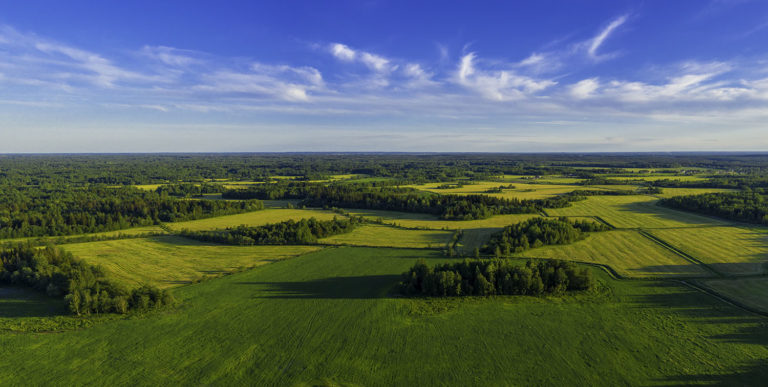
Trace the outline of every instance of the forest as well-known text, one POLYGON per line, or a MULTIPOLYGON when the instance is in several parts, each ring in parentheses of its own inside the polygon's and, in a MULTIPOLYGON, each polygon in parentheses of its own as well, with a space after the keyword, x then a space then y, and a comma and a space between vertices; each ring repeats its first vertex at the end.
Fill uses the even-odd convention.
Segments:
POLYGON ((483 252, 499 257, 506 256, 533 248, 540 247, 545 245, 568 244, 584 238, 586 232, 607 231, 609 227, 600 223, 584 220, 570 221, 566 218, 553 219, 533 218, 526 221, 504 227, 501 231, 492 234, 488 243, 483 248, 483 252))
POLYGON ((743 222, 761 224, 768 224, 768 198, 764 193, 756 191, 745 191, 741 192, 712 193, 686 196, 679 196, 661 200, 660 204, 671 208, 695 212, 743 222))
POLYGON ((113 188, 104 186, 77 188, 62 186, 45 187, 0 185, 0 238, 12 238, 36 236, 57 236, 119 230, 125 228, 232 214, 263 209, 263 203, 257 200, 239 201, 183 200, 160 193, 146 191, 130 187, 113 188))
POLYGON ((466 260, 462 262, 437 265, 433 268, 428 266, 424 260, 420 260, 407 272, 403 274, 400 286, 402 294, 438 297, 455 296, 525 295, 537 296, 544 295, 559 295, 569 291, 588 290, 594 288, 594 280, 589 269, 576 267, 573 263, 556 260, 528 260, 525 265, 516 264, 508 260, 491 259, 493 260, 466 260))
POLYGON ((40 249, 27 245, 17 245, 17 246, 0 250, 0 281, 8 284, 29 286, 50 296, 57 297, 63 296, 67 302, 69 310, 76 315, 87 315, 93 313, 126 313, 130 311, 145 311, 173 303, 171 295, 166 291, 146 285, 130 290, 130 291, 110 280, 101 269, 77 259, 63 249, 50 246, 40 249))
POLYGON ((254 227, 240 226, 223 230, 207 231, 198 231, 182 230, 179 235, 202 241, 238 245, 265 245, 314 244, 319 239, 350 232, 362 222, 362 218, 355 217, 345 218, 335 218, 324 222, 314 218, 294 220, 254 227))

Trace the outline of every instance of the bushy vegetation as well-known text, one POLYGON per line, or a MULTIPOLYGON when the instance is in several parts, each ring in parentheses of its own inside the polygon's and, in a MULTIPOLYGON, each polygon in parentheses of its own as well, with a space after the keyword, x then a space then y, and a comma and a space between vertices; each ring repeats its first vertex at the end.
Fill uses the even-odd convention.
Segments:
POLYGON ((529 261, 524 265, 518 265, 508 260, 465 260, 459 263, 445 264, 429 267, 424 260, 420 260, 407 272, 403 274, 400 286, 402 292, 408 295, 441 296, 478 296, 501 295, 529 295, 562 294, 567 291, 593 289, 594 280, 590 271, 585 268, 579 268, 569 262, 554 260, 529 261))
POLYGON ((353 217, 348 219, 344 218, 335 218, 333 220, 323 221, 313 218, 296 221, 290 220, 283 222, 254 227, 243 226, 217 231, 196 231, 182 230, 180 235, 197 240, 237 245, 277 245, 300 244, 314 244, 319 239, 352 231, 358 225, 363 222, 362 218, 353 217))
POLYGON ((154 225, 163 222, 169 222, 232 214, 263 209, 263 203, 259 201, 232 202, 205 200, 180 200, 169 196, 128 187, 118 188, 101 187, 81 188, 59 187, 16 187, 0 186, 0 238, 11 238, 33 236, 57 236, 118 230, 130 227, 154 225))
POLYGON ((164 193, 171 196, 190 197, 201 196, 205 194, 213 194, 222 192, 223 189, 221 184, 216 184, 202 183, 198 184, 188 183, 180 183, 178 184, 172 184, 162 185, 154 190, 159 194, 163 194, 164 193))
POLYGON ((513 225, 507 226, 502 230, 491 235, 489 242, 483 249, 484 253, 493 254, 497 257, 505 256, 524 251, 530 248, 534 248, 546 245, 565 244, 572 243, 583 238, 585 232, 604 231, 610 229, 602 224, 585 220, 580 220, 572 222, 563 217, 557 219, 533 218, 513 225))
POLYGON ((768 197, 764 194, 760 192, 728 192, 726 193, 711 193, 698 195, 682 196, 678 196, 661 200, 659 204, 672 208, 701 213, 738 221, 761 224, 768 224, 768 197))
POLYGON ((110 280, 101 269, 74 258, 71 253, 50 246, 43 249, 37 249, 29 245, 19 245, 12 248, 0 250, 0 281, 12 284, 27 285, 54 297, 64 296, 71 312, 78 315, 96 313, 126 313, 132 310, 144 311, 172 303, 172 298, 166 291, 147 285, 129 291, 110 280))

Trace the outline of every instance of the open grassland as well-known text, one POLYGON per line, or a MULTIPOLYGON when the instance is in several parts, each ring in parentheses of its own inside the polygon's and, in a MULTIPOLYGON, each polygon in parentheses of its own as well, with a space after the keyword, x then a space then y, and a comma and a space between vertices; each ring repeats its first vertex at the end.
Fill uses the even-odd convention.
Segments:
POLYGON ((768 332, 765 320, 680 284, 649 281, 612 281, 602 272, 594 270, 604 289, 597 294, 546 298, 502 297, 455 299, 413 299, 388 296, 399 277, 418 257, 426 257, 430 264, 446 260, 429 251, 364 248, 328 249, 241 273, 172 290, 181 305, 173 310, 99 324, 91 328, 52 334, 0 334, 0 385, 170 385, 188 384, 426 386, 463 385, 689 385, 703 381, 715 385, 756 385, 768 379, 768 332))
POLYGON ((574 185, 525 183, 515 182, 511 183, 515 188, 511 189, 504 189, 502 193, 486 193, 487 190, 510 184, 510 183, 494 182, 478 182, 474 184, 467 184, 462 187, 458 188, 438 189, 437 187, 445 183, 432 183, 407 186, 425 191, 443 194, 457 194, 461 195, 478 194, 484 194, 494 197, 510 199, 541 199, 553 197, 559 195, 576 190, 595 189, 601 189, 596 187, 574 185))
POLYGON ((359 227, 349 233, 341 234, 319 240, 319 243, 326 244, 357 246, 403 247, 406 248, 444 248, 449 240, 453 232, 436 230, 410 230, 397 228, 387 225, 367 224, 359 227))
POLYGON ((255 226, 292 220, 308 219, 314 217, 319 220, 331 220, 335 216, 339 217, 341 216, 330 211, 310 209, 283 209, 274 208, 239 214, 182 222, 168 223, 169 227, 174 230, 188 229, 194 231, 220 229, 228 227, 235 227, 240 225, 255 226))
POLYGON ((762 277, 758 278, 740 278, 711 280, 697 281, 702 285, 730 299, 754 309, 768 313, 768 283, 768 277, 762 277))
POLYGON ((410 213, 391 211, 359 209, 352 209, 347 211, 352 215, 361 216, 371 220, 380 220, 387 224, 393 224, 404 227, 413 228, 438 229, 455 230, 460 229, 465 230, 475 228, 500 228, 539 216, 538 214, 523 214, 497 215, 486 219, 462 221, 450 220, 444 220, 432 215, 426 214, 410 213))
POLYGON ((705 227, 699 228, 661 229, 651 230, 650 233, 684 252, 709 265, 719 272, 730 275, 759 274, 765 272, 768 261, 768 229, 757 227, 705 227))
POLYGON ((656 205, 657 199, 649 196, 639 195, 629 196, 590 196, 586 200, 572 203, 572 206, 558 209, 546 209, 547 214, 551 216, 598 216, 615 227, 620 228, 663 228, 682 227, 727 225, 727 222, 708 217, 670 209, 656 205))
POLYGON ((253 267, 318 250, 319 246, 233 246, 208 243, 172 236, 157 237, 70 244, 63 247, 78 257, 92 264, 101 266, 116 280, 132 287, 142 283, 148 283, 163 288, 189 283, 209 275, 216 275, 241 269, 253 267))
POLYGON ((662 193, 655 196, 666 198, 678 196, 695 195, 709 193, 733 192, 735 191, 730 189, 710 188, 662 188, 662 193))
POLYGON ((592 233, 584 240, 568 245, 558 245, 546 246, 522 252, 519 256, 543 258, 550 258, 598 263, 608 265, 624 277, 666 277, 689 276, 706 276, 711 274, 699 265, 689 262, 684 258, 643 236, 639 232, 631 230, 616 230, 603 232, 592 233))

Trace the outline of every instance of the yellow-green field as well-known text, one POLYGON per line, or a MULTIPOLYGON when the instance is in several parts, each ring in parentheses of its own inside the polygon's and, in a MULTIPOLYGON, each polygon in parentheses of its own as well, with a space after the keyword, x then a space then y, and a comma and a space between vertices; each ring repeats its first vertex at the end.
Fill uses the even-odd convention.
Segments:
POLYGON ((479 182, 475 184, 467 184, 460 188, 438 189, 436 188, 445 183, 432 183, 417 185, 410 185, 409 187, 421 190, 443 194, 457 194, 461 195, 478 194, 486 194, 493 197, 505 198, 509 199, 513 198, 522 199, 539 199, 548 198, 576 190, 583 189, 594 189, 585 186, 550 184, 534 184, 513 182, 515 189, 504 189, 502 193, 493 193, 487 194, 486 191, 490 189, 509 184, 500 182, 479 182))
POLYGON ((168 226, 175 231, 186 229, 194 231, 220 229, 228 227, 235 227, 240 225, 255 226, 292 220, 306 219, 314 217, 320 220, 328 220, 342 216, 330 211, 310 209, 282 209, 274 208, 240 214, 204 219, 181 222, 169 223, 168 226))
POLYGON ((385 223, 411 228, 418 228, 455 230, 460 229, 465 230, 479 228, 501 228, 508 225, 515 224, 528 219, 540 216, 537 214, 521 214, 497 215, 486 219, 461 221, 459 220, 444 220, 432 215, 391 211, 359 209, 353 209, 348 212, 356 216, 362 216, 368 219, 375 220, 380 219, 385 223))
POLYGON ((711 274, 698 265, 694 264, 645 237, 636 231, 628 230, 615 230, 603 232, 593 233, 584 240, 568 245, 558 245, 541 247, 523 252, 517 255, 525 257, 548 258, 598 263, 608 265, 622 275, 629 277, 703 276, 711 274))
POLYGON ((73 235, 54 237, 31 237, 8 239, 0 239, 0 243, 12 242, 12 243, 32 241, 49 241, 57 243, 60 241, 65 241, 85 237, 92 237, 96 238, 100 237, 109 238, 115 238, 121 236, 133 236, 151 234, 166 233, 160 226, 155 225, 153 226, 149 226, 137 227, 113 231, 73 235))
POLYGON ((546 209, 547 214, 551 216, 598 216, 617 228, 661 228, 728 225, 727 222, 712 218, 666 208, 656 205, 657 199, 649 196, 637 195, 629 196, 590 196, 586 200, 572 203, 572 206, 558 209, 546 209))
POLYGON ((745 278, 723 279, 698 281, 703 285, 716 292, 745 305, 765 312, 768 312, 768 282, 768 277, 763 277, 759 278, 745 278))
POLYGON ((143 283, 148 283, 164 288, 186 284, 209 275, 213 275, 245 268, 249 268, 319 250, 320 246, 232 246, 201 242, 174 236, 154 237, 82 243, 65 245, 64 248, 80 258, 92 264, 102 266, 115 280, 131 286, 143 283))
POLYGON ((453 233, 449 231, 431 230, 413 230, 401 229, 385 225, 367 224, 357 228, 350 233, 340 234, 319 240, 319 243, 339 245, 360 246, 389 247, 418 248, 444 248, 453 233))
POLYGON ((666 198, 677 196, 693 195, 697 195, 707 193, 733 192, 734 190, 729 189, 709 188, 662 188, 662 193, 654 196, 666 198))
POLYGON ((738 275, 764 273, 768 262, 768 230, 757 227, 706 227, 702 228, 682 228, 649 230, 650 233, 686 253, 705 263, 709 264, 716 270, 725 274, 738 275))

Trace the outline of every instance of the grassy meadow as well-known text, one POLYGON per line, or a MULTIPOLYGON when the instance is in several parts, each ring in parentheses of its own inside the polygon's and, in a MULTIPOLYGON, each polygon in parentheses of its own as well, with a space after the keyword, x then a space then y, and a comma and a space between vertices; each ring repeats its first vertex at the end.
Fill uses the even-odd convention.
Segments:
POLYGON ((327 249, 229 276, 172 290, 181 303, 178 308, 132 318, 103 322, 90 328, 51 334, 17 334, 0 331, 0 383, 44 385, 100 384, 121 385, 195 384, 312 385, 599 385, 603 384, 684 385, 705 381, 712 384, 748 384, 768 377, 763 361, 768 358, 768 331, 764 320, 681 284, 647 281, 616 281, 595 270, 602 289, 592 294, 542 298, 508 297, 442 299, 403 298, 390 295, 399 275, 422 256, 432 263, 446 260, 429 251, 364 248, 327 249))
POLYGON ((707 264, 719 272, 730 275, 748 275, 765 273, 768 262, 768 229, 757 227, 702 227, 700 228, 680 228, 651 230, 650 233, 690 255, 707 264))
POLYGON ((349 233, 341 234, 321 239, 317 242, 323 244, 357 246, 391 247, 414 248, 444 248, 454 232, 437 230, 411 230, 398 228, 386 225, 370 224, 359 226, 359 227, 349 233))
POLYGON ((89 263, 103 267, 114 279, 130 287, 145 283, 165 288, 187 284, 208 276, 249 268, 319 250, 319 246, 233 246, 202 242, 175 236, 160 236, 158 237, 129 239, 70 244, 63 246, 66 250, 89 263))
POLYGON ((239 214, 181 222, 168 223, 167 225, 173 230, 178 231, 183 229, 187 229, 192 231, 221 229, 229 227, 236 227, 241 225, 252 226, 258 226, 271 223, 277 223, 289 220, 293 220, 308 219, 313 217, 319 220, 332 220, 335 216, 340 218, 341 215, 329 211, 313 209, 296 209, 268 208, 263 210, 239 214))
POLYGON ((622 276, 638 278, 654 277, 668 277, 705 276, 712 275, 699 265, 693 263, 656 243, 633 230, 615 230, 603 232, 591 233, 587 238, 569 245, 560 245, 544 246, 517 254, 524 257, 550 258, 603 264, 609 266, 622 276))

